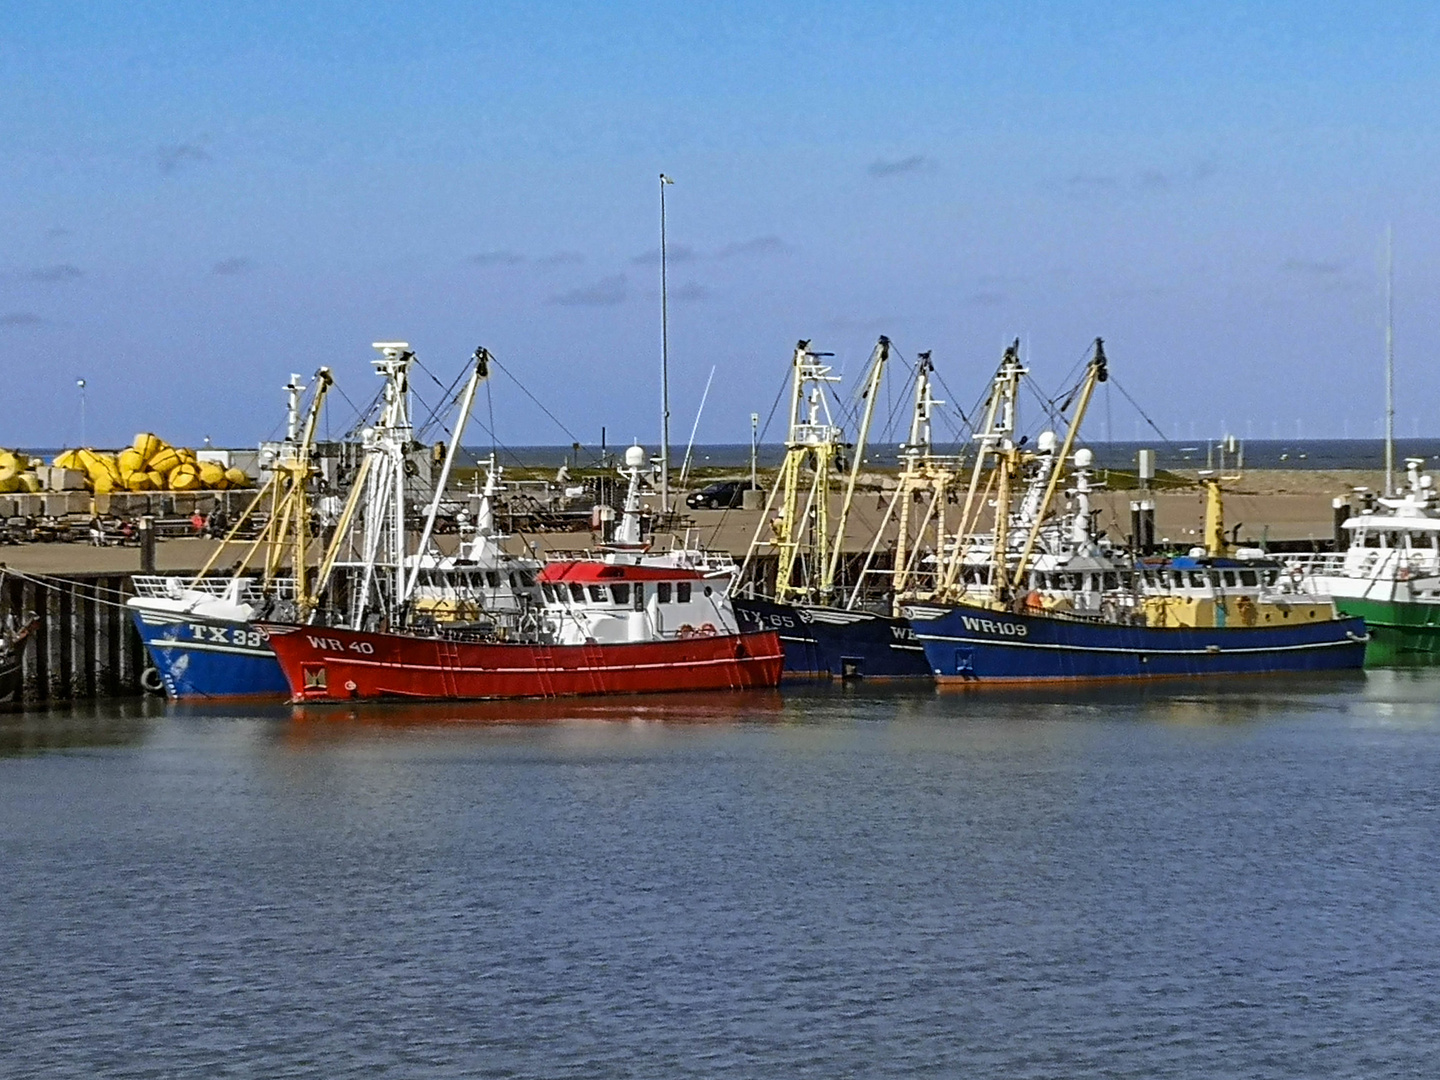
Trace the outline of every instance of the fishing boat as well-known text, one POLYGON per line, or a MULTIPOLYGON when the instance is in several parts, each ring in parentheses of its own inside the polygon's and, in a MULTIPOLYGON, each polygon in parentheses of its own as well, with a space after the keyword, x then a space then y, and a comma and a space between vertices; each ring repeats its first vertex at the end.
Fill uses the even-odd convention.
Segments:
POLYGON ((839 479, 846 448, 844 430, 834 422, 828 399, 828 387, 840 380, 823 361, 829 354, 813 352, 808 341, 800 341, 793 352, 787 450, 778 478, 741 568, 733 605, 744 627, 776 632, 784 646, 786 678, 931 678, 922 646, 915 640, 906 620, 890 613, 888 598, 876 605, 862 604, 859 584, 847 594, 841 579, 844 557, 843 544, 881 381, 890 352, 890 341, 882 336, 873 350, 863 391, 862 417, 833 529, 830 522, 832 488, 839 479), (758 559, 762 551, 775 555, 777 567, 773 583, 759 579, 758 559))
POLYGON ((384 699, 480 699, 604 695, 774 687, 779 681, 784 654, 774 632, 741 632, 724 595, 706 582, 701 571, 586 560, 550 562, 540 574, 546 630, 534 640, 524 642, 447 630, 380 632, 313 626, 272 625, 266 628, 296 702, 384 699))
POLYGON ((1293 557, 1287 561, 1287 570, 1302 577, 1307 588, 1316 593, 1330 595, 1342 613, 1363 618, 1371 636, 1366 662, 1378 665, 1430 664, 1440 661, 1440 510, 1431 476, 1422 473, 1424 459, 1406 459, 1407 485, 1396 497, 1367 498, 1360 511, 1342 522, 1343 547, 1340 551, 1293 557))
MULTIPOLYGON (((515 617, 463 624, 435 620, 436 606, 418 591, 426 566, 408 554, 396 489, 404 477, 390 462, 396 447, 375 443, 366 457, 316 581, 320 589, 338 561, 337 549, 347 547, 358 560, 350 563, 351 597, 344 626, 268 624, 264 627, 295 702, 375 700, 469 700, 740 689, 774 686, 779 680, 784 654, 774 631, 742 631, 727 593, 735 567, 696 550, 652 551, 641 535, 640 484, 648 464, 643 448, 630 447, 622 472, 629 480, 625 510, 615 536, 593 556, 547 561, 527 588, 514 589, 515 617), (375 518, 358 547, 347 538, 358 514, 375 518)), ((421 535, 421 550, 432 531, 441 491, 438 486, 421 535)), ((458 442, 474 393, 462 401, 454 442, 458 442)))
POLYGON ((1015 371, 1003 368, 992 387, 971 494, 980 488, 979 469, 986 468, 985 490, 996 497, 985 573, 974 570, 972 532, 963 532, 979 504, 967 497, 961 529, 928 596, 909 595, 902 606, 939 682, 966 686, 1047 681, 1117 680, 1352 669, 1362 665, 1367 637, 1363 620, 1339 616, 1331 599, 1303 589, 1279 562, 1261 552, 1232 550, 1225 540, 1220 480, 1206 477, 1205 545, 1185 555, 1142 561, 1103 545, 1091 534, 1089 450, 1073 446, 1094 388, 1108 377, 1103 342, 1098 340, 1080 383, 1066 398, 1076 408, 1031 522, 1016 550, 1010 501, 1025 455, 1005 431, 1004 414, 1014 401, 1015 371), (1071 514, 1057 526, 1050 512, 1061 477, 1072 468, 1071 514))
POLYGON ((142 674, 147 688, 176 700, 230 698, 279 698, 287 694, 287 685, 257 619, 299 619, 304 617, 305 577, 312 541, 309 489, 316 471, 312 457, 318 421, 332 378, 328 367, 317 370, 308 407, 302 411, 303 385, 295 374, 287 385, 287 432, 270 467, 271 475, 198 574, 188 578, 171 575, 135 575, 132 579, 137 595, 126 602, 153 665, 142 674), (236 569, 229 576, 210 576, 223 554, 243 547, 236 569), (266 515, 265 524, 253 542, 240 537, 259 515, 266 515))

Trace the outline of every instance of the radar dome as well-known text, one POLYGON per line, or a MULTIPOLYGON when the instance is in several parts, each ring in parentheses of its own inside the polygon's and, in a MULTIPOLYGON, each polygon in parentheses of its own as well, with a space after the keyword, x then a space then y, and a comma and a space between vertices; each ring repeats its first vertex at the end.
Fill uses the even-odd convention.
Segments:
POLYGON ((627 449, 625 456, 625 463, 627 468, 644 468, 648 463, 648 455, 644 448, 637 444, 627 449))
POLYGON ((1087 469, 1093 464, 1093 452, 1087 448, 1082 448, 1075 453, 1074 458, 1075 467, 1082 469, 1087 469))
POLYGON ((1055 450, 1056 444, 1056 435, 1054 431, 1047 430, 1040 433, 1037 440, 1037 447, 1040 453, 1051 453, 1055 450))

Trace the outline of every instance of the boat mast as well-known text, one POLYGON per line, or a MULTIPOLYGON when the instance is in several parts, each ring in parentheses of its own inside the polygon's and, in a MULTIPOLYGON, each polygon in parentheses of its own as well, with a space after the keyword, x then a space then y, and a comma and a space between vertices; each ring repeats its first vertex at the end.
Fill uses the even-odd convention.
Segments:
MULTIPOLYGON (((956 590, 990 487, 995 484, 1004 466, 1003 454, 1014 429, 1019 381, 1026 372, 1019 359, 1019 338, 1006 349, 993 381, 986 407, 985 422, 974 437, 978 445, 977 455, 949 557, 945 562, 943 574, 938 581, 932 598, 941 601, 957 599, 967 593, 966 585, 961 581, 956 597, 956 590), (994 459, 983 495, 979 489, 987 465, 994 459)), ((997 503, 996 514, 1003 512, 997 503)))
MULTIPOLYGON (((1067 428, 1064 441, 1056 456, 1044 494, 1032 523, 1011 580, 1015 582, 1022 582, 1065 463, 1069 460, 1069 456, 1096 385, 1108 380, 1107 362, 1103 349, 1103 339, 1096 337, 1094 344, 1094 352, 1079 389, 1074 414, 1067 428)), ((1003 602, 1005 598, 997 591, 995 598, 997 602, 1003 602)))
POLYGON ((659 177, 661 245, 662 341, 662 413, 660 469, 661 477, 661 509, 663 515, 668 515, 670 510, 669 476, 670 464, 668 373, 668 303, 666 219, 665 188, 674 182, 662 172, 659 177))
POLYGON ((246 524, 268 499, 270 508, 266 524, 238 562, 234 576, 239 576, 263 545, 266 551, 262 590, 268 593, 275 585, 288 538, 293 533, 292 561, 297 599, 304 593, 306 555, 309 543, 309 514, 306 496, 309 480, 315 471, 311 459, 318 420, 327 392, 334 383, 329 367, 322 367, 316 372, 313 395, 302 426, 299 416, 299 399, 304 390, 295 374, 287 386, 287 437, 271 467, 271 477, 255 496, 193 579, 196 583, 210 572, 228 545, 239 543, 237 537, 246 524))
MULTIPOLYGON (((932 354, 927 351, 918 354, 915 397, 908 440, 901 447, 902 468, 896 488, 869 549, 866 560, 847 604, 847 609, 854 609, 860 600, 864 577, 869 573, 888 524, 898 514, 896 545, 891 576, 892 605, 897 615, 902 597, 911 590, 914 565, 922 550, 922 542, 933 520, 937 538, 937 557, 946 531, 945 504, 949 488, 955 477, 954 459, 940 459, 932 453, 931 420, 934 406, 945 403, 934 398, 930 374, 933 370, 932 354), (918 525, 912 529, 914 494, 924 491, 928 494, 927 505, 918 525)), ((931 576, 932 587, 939 568, 931 576)))
POLYGON ((860 470, 862 466, 881 381, 889 354, 890 340, 881 335, 872 353, 869 375, 863 393, 865 405, 860 427, 852 454, 851 466, 839 517, 836 524, 829 560, 822 569, 819 592, 822 602, 828 602, 833 598, 834 584, 843 554, 846 527, 860 470))
POLYGON ((397 609, 408 604, 417 583, 423 557, 432 536, 440 505, 473 403, 478 386, 487 377, 491 355, 482 347, 477 347, 474 354, 474 368, 463 392, 456 421, 441 473, 435 483, 432 497, 410 574, 397 601, 397 609))
MULTIPOLYGON (((815 598, 815 569, 825 565, 828 554, 828 496, 830 476, 844 437, 841 429, 833 424, 824 385, 841 381, 822 360, 832 354, 811 352, 807 340, 798 341, 792 359, 792 396, 785 458, 781 466, 777 488, 781 501, 781 509, 771 523, 775 535, 769 543, 778 553, 774 596, 780 602, 815 598), (803 582, 794 582, 795 565, 808 532, 811 562, 803 582), (802 475, 808 465, 811 473, 805 505, 801 507, 802 475)), ((763 518, 751 546, 752 555, 765 524, 763 518)))
POLYGON ((1387 498, 1394 496, 1394 422, 1393 367, 1394 360, 1393 343, 1393 226, 1387 225, 1386 295, 1385 372, 1385 494, 1387 498))

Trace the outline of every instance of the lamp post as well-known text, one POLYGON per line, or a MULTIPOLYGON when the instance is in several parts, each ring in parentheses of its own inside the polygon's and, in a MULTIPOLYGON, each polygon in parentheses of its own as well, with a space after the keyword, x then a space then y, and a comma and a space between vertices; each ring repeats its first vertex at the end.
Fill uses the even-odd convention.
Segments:
POLYGON ((659 177, 661 246, 662 338, 662 432, 660 461, 661 471, 661 504, 662 514, 668 514, 670 509, 669 486, 670 457, 669 450, 668 353, 668 299, 665 188, 674 182, 662 172, 659 177))
POLYGON ((79 391, 80 407, 80 447, 86 446, 86 397, 85 393, 86 385, 86 379, 77 377, 76 384, 79 391))

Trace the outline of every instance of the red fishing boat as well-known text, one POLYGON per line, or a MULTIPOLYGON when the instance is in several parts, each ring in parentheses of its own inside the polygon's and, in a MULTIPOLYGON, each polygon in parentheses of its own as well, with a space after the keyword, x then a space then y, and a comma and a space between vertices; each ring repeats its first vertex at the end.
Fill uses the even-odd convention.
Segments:
POLYGON ((625 560, 589 559, 547 563, 538 579, 543 595, 543 631, 532 641, 499 640, 456 630, 378 632, 317 626, 266 625, 270 641, 296 702, 378 699, 450 699, 523 698, 759 688, 777 686, 783 665, 783 649, 775 632, 741 633, 721 579, 702 569, 625 560))

